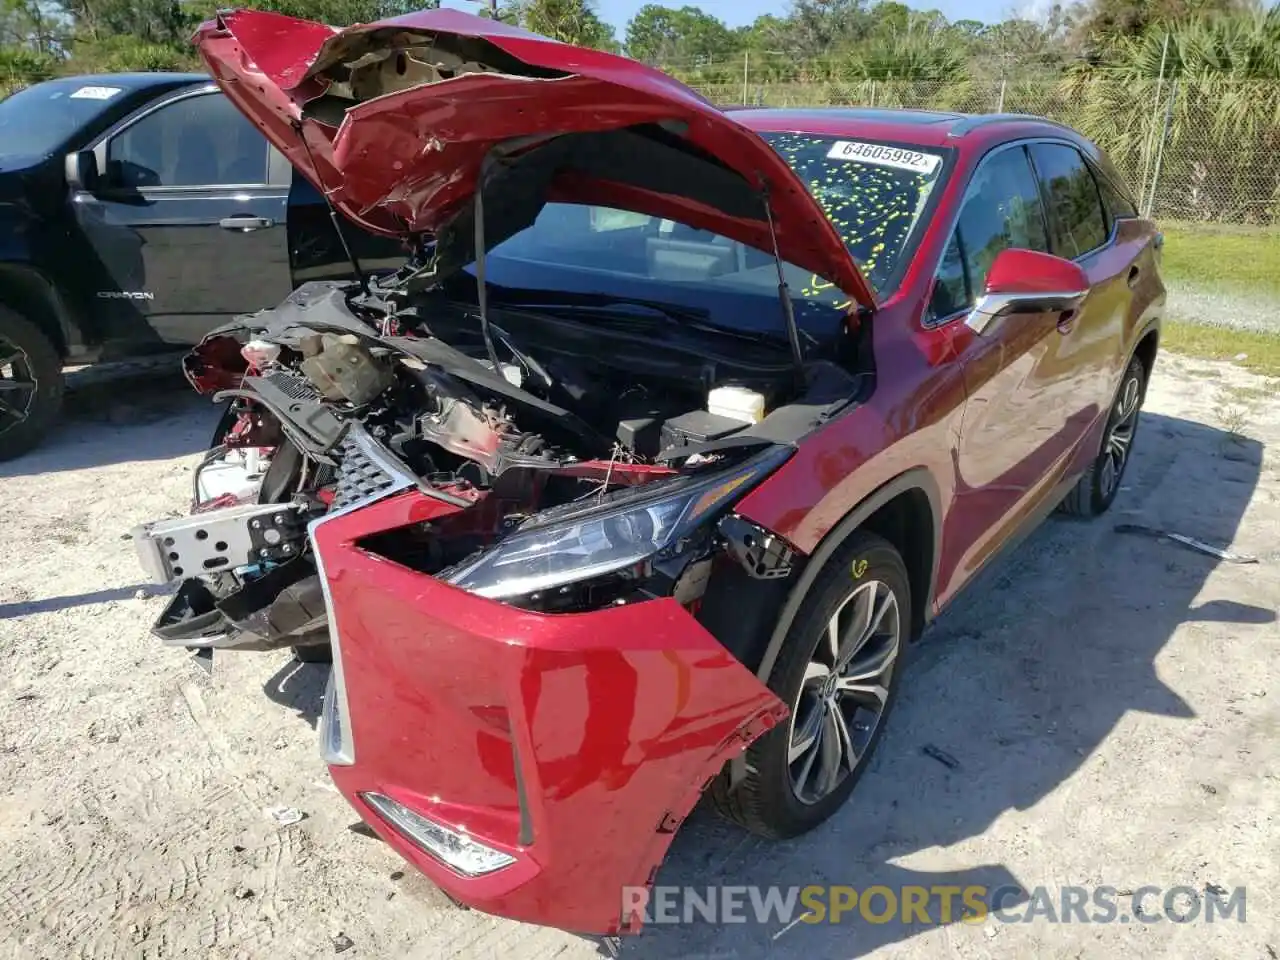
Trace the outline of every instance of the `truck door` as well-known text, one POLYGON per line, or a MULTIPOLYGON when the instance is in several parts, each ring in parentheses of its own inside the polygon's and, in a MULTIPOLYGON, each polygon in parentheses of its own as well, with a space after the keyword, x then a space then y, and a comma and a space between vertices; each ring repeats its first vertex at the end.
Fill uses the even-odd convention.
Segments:
POLYGON ((198 342, 209 329, 233 315, 278 304, 291 290, 285 224, 290 168, 253 126, 213 87, 203 87, 168 98, 133 115, 95 145, 101 179, 93 192, 77 191, 70 200, 97 262, 85 265, 94 278, 94 294, 108 339, 186 344, 198 342))

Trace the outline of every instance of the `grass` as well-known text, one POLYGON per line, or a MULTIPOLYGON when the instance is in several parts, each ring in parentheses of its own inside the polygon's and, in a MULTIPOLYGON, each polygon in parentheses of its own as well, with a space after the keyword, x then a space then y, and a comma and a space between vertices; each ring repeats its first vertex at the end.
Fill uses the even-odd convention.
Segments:
POLYGON ((1263 385, 1250 387, 1234 386, 1225 390, 1232 401, 1248 403, 1254 401, 1270 399, 1280 393, 1280 384, 1273 380, 1269 380, 1263 385))
POLYGON ((1177 321, 1167 321, 1161 326, 1160 349, 1197 358, 1216 360, 1233 360, 1246 369, 1269 376, 1280 376, 1280 334, 1204 326, 1177 321), (1243 359, 1235 359, 1243 354, 1243 359))
POLYGON ((1255 227, 1207 224, 1162 223, 1160 227, 1165 236, 1161 273, 1167 283, 1207 288, 1228 286, 1247 293, 1280 296, 1280 230, 1255 227))
POLYGON ((1247 408, 1235 405, 1229 397, 1220 397, 1218 403, 1214 409, 1214 415, 1222 428, 1226 431, 1229 439, 1239 440, 1245 436, 1244 431, 1247 425, 1249 412, 1247 408))

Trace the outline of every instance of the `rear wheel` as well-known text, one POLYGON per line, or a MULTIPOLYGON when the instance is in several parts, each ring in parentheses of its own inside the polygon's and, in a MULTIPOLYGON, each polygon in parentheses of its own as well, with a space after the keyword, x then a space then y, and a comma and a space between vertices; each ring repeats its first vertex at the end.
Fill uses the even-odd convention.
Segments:
POLYGON ((1109 508, 1117 496, 1123 475, 1129 461, 1138 425, 1139 414, 1145 391, 1146 370, 1141 360, 1134 357, 1127 368, 1109 416, 1098 455, 1076 485, 1060 504, 1061 511, 1073 516, 1092 517, 1100 515, 1109 508))
POLYGON ((296 646, 292 648, 295 659, 304 663, 332 663, 332 649, 329 643, 321 643, 302 646, 296 646))
POLYGON ((16 457, 40 443, 57 420, 63 396, 63 382, 60 357, 53 343, 35 325, 8 308, 0 306, 0 461, 16 457))
POLYGON ((814 584, 790 631, 768 685, 791 709, 791 717, 747 749, 747 777, 731 792, 723 775, 712 787, 712 798, 720 812, 758 834, 775 838, 794 837, 818 826, 844 804, 868 764, 881 735, 898 686, 903 649, 910 627, 910 584, 903 561, 892 545, 878 536, 859 532, 836 554, 814 584))

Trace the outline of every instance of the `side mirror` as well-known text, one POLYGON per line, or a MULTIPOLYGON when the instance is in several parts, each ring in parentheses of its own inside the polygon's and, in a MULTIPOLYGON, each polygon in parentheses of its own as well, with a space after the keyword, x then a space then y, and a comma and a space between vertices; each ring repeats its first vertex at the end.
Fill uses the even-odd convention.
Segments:
POLYGON ((97 189, 99 181, 99 172, 95 152, 86 150, 71 153, 66 156, 64 168, 65 177, 70 188, 74 190, 92 192, 97 189))
POLYGON ((988 273, 985 288, 966 321, 967 325, 980 334, 986 331, 997 318, 1012 313, 1036 313, 1072 310, 1089 292, 1089 282, 1086 274, 1076 263, 1049 254, 1025 249, 1006 249, 997 255, 988 273))

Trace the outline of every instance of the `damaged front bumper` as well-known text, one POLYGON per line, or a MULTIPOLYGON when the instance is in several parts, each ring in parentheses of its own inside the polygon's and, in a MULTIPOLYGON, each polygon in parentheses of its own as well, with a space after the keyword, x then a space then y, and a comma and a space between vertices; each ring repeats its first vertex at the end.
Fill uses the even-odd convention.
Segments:
POLYGON ((357 430, 351 442, 370 446, 366 457, 345 456, 334 500, 321 516, 290 504, 236 506, 142 526, 133 533, 138 553, 155 577, 185 578, 154 630, 166 643, 199 648, 263 649, 323 640, 332 646, 333 664, 320 723, 320 744, 334 782, 358 813, 389 845, 460 903, 507 917, 594 935, 633 932, 640 926, 635 890, 648 889, 678 826, 725 763, 786 717, 788 708, 671 596, 615 605, 585 613, 542 614, 479 596, 379 554, 377 534, 438 523, 466 508, 420 489, 418 481, 357 430), (236 591, 211 590, 208 582, 235 572, 236 591), (217 576, 190 578, 193 563, 217 576))
POLYGON ((370 535, 442 516, 455 508, 411 490, 314 522, 311 534, 329 603, 334 665, 322 718, 321 741, 334 781, 365 821, 389 844, 458 901, 491 913, 585 933, 610 934, 638 930, 639 917, 623 914, 624 888, 649 885, 677 827, 725 762, 786 716, 786 707, 672 598, 664 598, 577 614, 536 614, 471 594, 375 554, 363 544, 370 535))

